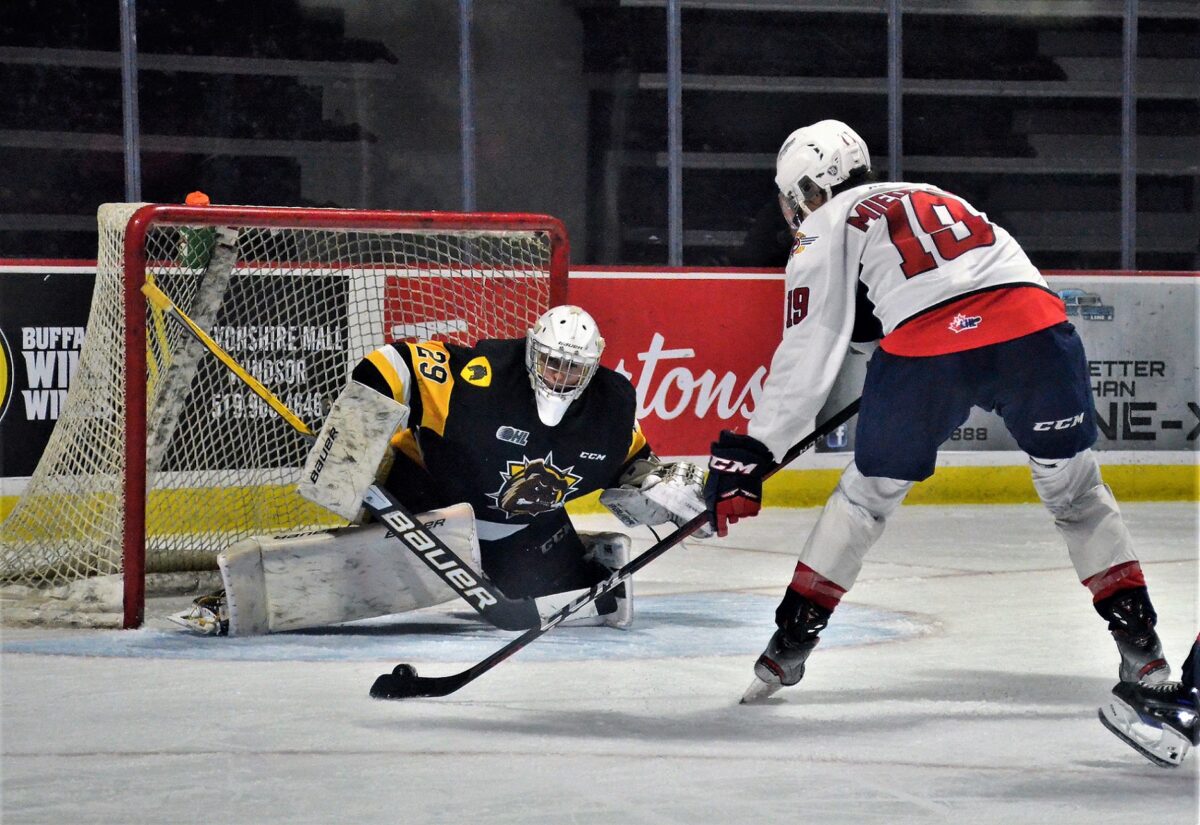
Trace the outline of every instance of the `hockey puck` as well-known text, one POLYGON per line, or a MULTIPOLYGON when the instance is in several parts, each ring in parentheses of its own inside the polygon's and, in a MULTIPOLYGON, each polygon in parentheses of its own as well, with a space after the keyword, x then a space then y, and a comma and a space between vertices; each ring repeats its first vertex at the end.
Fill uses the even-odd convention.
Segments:
POLYGON ((415 668, 408 664, 403 663, 396 666, 391 673, 380 675, 375 681, 370 690, 370 697, 380 699, 399 699, 411 696, 411 686, 418 676, 415 668))

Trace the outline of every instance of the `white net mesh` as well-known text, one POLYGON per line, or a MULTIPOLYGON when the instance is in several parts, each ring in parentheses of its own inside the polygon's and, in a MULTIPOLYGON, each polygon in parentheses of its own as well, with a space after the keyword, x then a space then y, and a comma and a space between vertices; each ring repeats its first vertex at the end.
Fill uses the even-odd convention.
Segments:
MULTIPOLYGON (((323 210, 304 210, 303 230, 214 225, 153 226, 146 236, 146 275, 238 361, 315 430, 360 357, 387 340, 434 337, 459 343, 521 335, 550 304, 552 237, 547 231, 489 229, 486 220, 464 229, 422 229, 397 216, 395 228, 364 230, 322 224, 323 210)), ((216 553, 242 538, 256 534, 301 531, 334 524, 329 514, 297 497, 293 489, 307 451, 307 442, 172 321, 151 307, 147 317, 147 441, 146 566, 149 573, 214 567, 216 553)), ((24 496, 0 528, 0 582, 8 593, 36 594, 79 579, 121 572, 126 436, 123 274, 125 226, 138 204, 109 204, 101 207, 97 276, 84 347, 66 406, 24 496)))

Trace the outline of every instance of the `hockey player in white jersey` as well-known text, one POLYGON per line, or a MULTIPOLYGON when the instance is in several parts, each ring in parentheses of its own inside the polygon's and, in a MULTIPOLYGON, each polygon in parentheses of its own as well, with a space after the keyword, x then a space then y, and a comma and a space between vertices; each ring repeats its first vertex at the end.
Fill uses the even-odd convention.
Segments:
POLYGON ((781 206, 796 235, 786 274, 785 329, 746 435, 724 431, 714 443, 705 493, 713 527, 724 536, 729 524, 758 513, 763 471, 812 428, 841 368, 849 346, 874 321, 879 340, 868 366, 856 430, 855 454, 799 554, 795 572, 776 613, 777 630, 755 666, 755 678, 743 701, 758 700, 802 679, 806 661, 842 596, 855 583, 865 555, 914 483, 933 475, 938 448, 977 406, 998 413, 1029 460, 1034 485, 1066 543, 1072 563, 1117 642, 1121 681, 1164 681, 1170 673, 1154 628, 1156 618, 1129 534, 1092 451, 1097 433, 1083 347, 1059 300, 1013 238, 965 200, 929 184, 871 181, 868 147, 848 125, 828 119, 792 132, 778 153, 776 180, 781 206))

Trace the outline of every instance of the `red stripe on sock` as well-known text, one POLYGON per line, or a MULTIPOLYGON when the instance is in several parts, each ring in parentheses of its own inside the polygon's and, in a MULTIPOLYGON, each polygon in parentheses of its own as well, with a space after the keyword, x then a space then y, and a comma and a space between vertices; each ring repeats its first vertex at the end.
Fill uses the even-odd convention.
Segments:
POLYGON ((1139 562, 1133 561, 1114 566, 1081 582, 1093 593, 1093 601, 1097 602, 1112 595, 1118 591, 1135 587, 1144 587, 1146 582, 1139 562))
POLYGON ((794 575, 789 587, 818 605, 829 610, 835 610, 846 590, 801 562, 798 561, 794 575))

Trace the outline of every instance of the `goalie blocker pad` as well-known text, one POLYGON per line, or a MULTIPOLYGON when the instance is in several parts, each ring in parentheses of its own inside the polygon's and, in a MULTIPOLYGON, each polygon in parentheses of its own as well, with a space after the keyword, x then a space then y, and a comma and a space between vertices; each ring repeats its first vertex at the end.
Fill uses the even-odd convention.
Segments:
MULTIPOLYGON (((255 537, 243 540, 218 556, 229 612, 229 636, 247 636, 315 627, 418 609, 458 599, 458 594, 401 543, 387 536, 388 528, 380 523, 361 527, 349 527, 307 536, 283 538, 255 537)), ((477 572, 480 568, 478 539, 471 505, 462 503, 416 516, 477 572)))
POLYGON ((351 522, 358 522, 365 490, 376 480, 376 475, 388 454, 391 436, 407 424, 409 413, 408 407, 352 379, 346 386, 333 405, 307 458, 297 490, 302 497, 323 507, 351 522))

